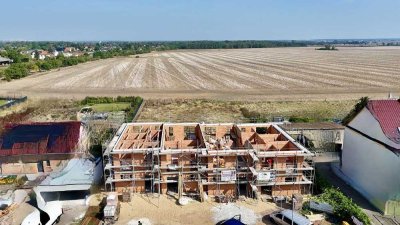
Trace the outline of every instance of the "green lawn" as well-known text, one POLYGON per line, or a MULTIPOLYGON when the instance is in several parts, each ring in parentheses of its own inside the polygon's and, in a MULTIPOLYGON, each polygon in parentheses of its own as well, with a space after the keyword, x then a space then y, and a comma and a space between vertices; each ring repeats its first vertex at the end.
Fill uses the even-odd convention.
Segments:
POLYGON ((7 101, 5 100, 0 100, 0 106, 7 103, 7 101))
POLYGON ((127 109, 130 108, 130 103, 121 102, 119 103, 111 103, 95 104, 91 106, 92 108, 95 112, 107 112, 118 111, 122 111, 127 109))

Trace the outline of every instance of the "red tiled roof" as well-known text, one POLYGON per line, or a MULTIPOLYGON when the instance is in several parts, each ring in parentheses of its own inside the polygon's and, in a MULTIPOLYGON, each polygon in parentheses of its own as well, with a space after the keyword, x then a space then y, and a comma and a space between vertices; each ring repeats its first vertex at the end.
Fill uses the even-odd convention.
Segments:
POLYGON ((0 156, 22 155, 31 154, 65 153, 73 153, 79 141, 81 122, 60 122, 42 123, 38 122, 36 123, 31 123, 9 124, 5 127, 5 132, 0 137, 0 156))
POLYGON ((387 137, 389 139, 398 144, 400 144, 400 106, 400 101, 396 100, 370 100, 367 105, 367 109, 369 110, 379 123, 383 132, 387 137))

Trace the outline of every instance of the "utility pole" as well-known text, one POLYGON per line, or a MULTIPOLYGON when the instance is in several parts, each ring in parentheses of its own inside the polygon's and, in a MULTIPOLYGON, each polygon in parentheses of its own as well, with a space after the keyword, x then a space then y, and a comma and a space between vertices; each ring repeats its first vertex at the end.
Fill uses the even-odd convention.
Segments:
POLYGON ((293 220, 294 208, 294 204, 297 202, 295 198, 293 196, 292 199, 292 212, 291 225, 295 224, 294 223, 293 220))

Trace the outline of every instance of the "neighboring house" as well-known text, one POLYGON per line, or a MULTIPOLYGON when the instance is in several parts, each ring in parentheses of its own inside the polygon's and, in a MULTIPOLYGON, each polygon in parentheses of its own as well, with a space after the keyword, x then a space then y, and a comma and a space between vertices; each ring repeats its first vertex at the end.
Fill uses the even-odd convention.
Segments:
POLYGON ((39 54, 39 58, 40 60, 44 60, 46 57, 50 57, 51 54, 47 51, 40 51, 39 54))
POLYGON ((35 174, 43 172, 50 172, 61 164, 77 155, 82 155, 81 151, 85 142, 85 138, 81 138, 84 130, 80 122, 72 122, 29 123, 11 124, 6 126, 0 137, 0 164, 1 168, 0 175, 17 174, 35 174))
POLYGON ((48 52, 48 51, 43 50, 39 50, 37 51, 33 51, 31 54, 31 58, 33 59, 37 57, 39 60, 43 60, 48 57, 52 57, 54 56, 53 54, 48 52), (35 55, 38 54, 38 56, 35 55))
POLYGON ((4 65, 8 65, 12 63, 12 60, 8 58, 0 57, 0 66, 4 65))
POLYGON ((77 50, 73 47, 65 47, 64 49, 64 53, 71 52, 73 52, 77 50))
POLYGON ((344 176, 342 176, 349 184, 357 190, 376 207, 384 213, 390 215, 400 215, 400 100, 370 100, 368 103, 346 127, 344 137, 344 144, 340 164, 340 169, 344 176))
POLYGON ((73 54, 69 52, 63 52, 63 56, 68 58, 69 57, 73 56, 73 54))
POLYGON ((72 56, 77 57, 84 55, 84 53, 80 51, 75 51, 77 52, 73 52, 72 55, 72 56))

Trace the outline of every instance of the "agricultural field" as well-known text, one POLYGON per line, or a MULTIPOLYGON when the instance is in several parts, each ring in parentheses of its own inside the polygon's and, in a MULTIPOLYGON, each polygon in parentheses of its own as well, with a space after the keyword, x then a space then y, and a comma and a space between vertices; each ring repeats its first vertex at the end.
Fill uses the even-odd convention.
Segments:
POLYGON ((381 97, 387 96, 388 92, 400 93, 400 47, 369 47, 359 48, 347 47, 341 48, 337 51, 317 51, 313 48, 304 48, 229 49, 225 50, 188 50, 157 52, 142 55, 138 58, 134 57, 125 57, 102 60, 86 63, 64 69, 34 75, 18 80, 0 83, 0 94, 23 94, 41 97, 55 96, 60 97, 84 97, 90 95, 107 95, 111 96, 124 95, 138 95, 148 98, 206 98, 227 100, 257 100, 332 99, 354 99, 362 96, 381 97))

